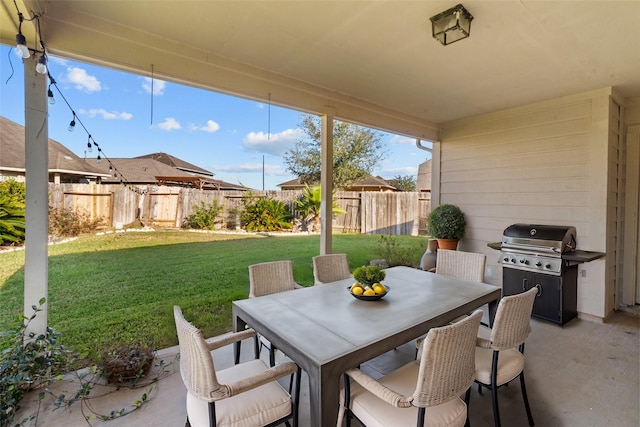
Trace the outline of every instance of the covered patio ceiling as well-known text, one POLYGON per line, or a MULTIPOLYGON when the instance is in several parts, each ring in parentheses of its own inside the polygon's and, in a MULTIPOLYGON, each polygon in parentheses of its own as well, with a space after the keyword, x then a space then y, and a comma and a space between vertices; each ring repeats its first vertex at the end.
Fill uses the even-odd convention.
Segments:
MULTIPOLYGON (((119 1, 16 0, 26 19, 39 14, 42 38, 51 54, 150 76, 153 66, 154 77, 265 102, 270 97, 273 104, 317 114, 328 113, 337 118, 425 140, 437 140, 440 123, 613 85, 626 98, 640 96, 640 1, 488 1, 468 0, 463 3, 474 17, 470 38, 444 47, 431 37, 430 17, 457 4, 451 1, 119 1)), ((18 26, 18 17, 14 0, 0 0, 0 35, 2 44, 14 45, 18 26)), ((36 46, 35 20, 21 26, 31 48, 36 46)))

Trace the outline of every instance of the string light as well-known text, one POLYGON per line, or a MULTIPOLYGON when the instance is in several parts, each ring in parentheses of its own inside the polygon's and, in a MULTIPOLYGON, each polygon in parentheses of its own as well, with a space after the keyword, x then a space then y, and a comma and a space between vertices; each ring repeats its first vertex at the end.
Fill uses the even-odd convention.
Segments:
POLYGON ((21 31, 21 27, 24 20, 24 17, 22 13, 18 12, 19 22, 19 26, 18 33, 16 36, 16 45, 15 52, 20 58, 25 59, 30 57, 30 52, 27 46, 26 38, 21 31))
POLYGON ((14 50, 18 56, 24 59, 30 57, 31 52, 42 53, 36 65, 36 71, 41 74, 47 75, 50 81, 47 92, 48 102, 51 105, 57 104, 51 86, 53 85, 72 113, 73 117, 68 127, 68 132, 73 132, 77 121, 88 135, 87 146, 87 151, 92 153, 92 145, 96 146, 98 153, 96 159, 96 163, 101 163, 103 157, 109 164, 109 173, 112 173, 114 178, 119 178, 120 184, 140 195, 148 193, 131 186, 124 176, 104 153, 75 112, 49 72, 48 67, 48 60, 45 45, 41 37, 39 16, 37 15, 26 21, 36 21, 37 31, 37 35, 42 50, 30 49, 28 48, 25 36, 22 34, 21 29, 22 24, 25 19, 23 15, 19 10, 17 5, 14 1, 16 7, 19 20, 18 34, 16 36, 16 46, 14 50))
POLYGON ((49 105, 55 105, 56 101, 54 97, 53 91, 51 89, 51 83, 48 88, 48 101, 49 105))
POLYGON ((36 66, 36 72, 46 75, 48 71, 47 66, 47 58, 45 53, 43 53, 40 58, 39 57, 38 63, 36 66))
POLYGON ((76 116, 75 112, 73 112, 73 117, 71 122, 70 123, 68 127, 68 131, 71 132, 73 132, 75 128, 76 122, 75 120, 76 116))

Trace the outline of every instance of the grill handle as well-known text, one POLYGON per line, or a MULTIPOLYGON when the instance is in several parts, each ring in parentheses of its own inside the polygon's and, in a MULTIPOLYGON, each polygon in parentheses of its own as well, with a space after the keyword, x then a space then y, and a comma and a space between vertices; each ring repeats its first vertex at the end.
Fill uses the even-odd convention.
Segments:
POLYGON ((535 286, 538 290, 538 292, 536 296, 538 297, 542 295, 542 286, 540 284, 536 284, 535 286))
POLYGON ((527 289, 528 280, 525 277, 522 281, 522 287, 523 291, 526 291, 527 289))

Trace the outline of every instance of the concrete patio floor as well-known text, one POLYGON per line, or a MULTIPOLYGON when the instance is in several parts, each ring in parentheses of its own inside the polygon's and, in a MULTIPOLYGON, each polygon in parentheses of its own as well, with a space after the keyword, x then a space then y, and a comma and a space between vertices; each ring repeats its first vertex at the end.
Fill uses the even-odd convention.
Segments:
MULTIPOLYGON (((603 426, 620 427, 637 427, 640 423, 640 317, 618 311, 607 324, 599 324, 579 319, 572 320, 564 328, 532 318, 532 332, 526 344, 526 383, 535 423, 541 427, 603 426)), ((123 426, 144 426, 173 427, 184 426, 186 418, 185 403, 185 391, 176 361, 168 367, 171 373, 154 385, 155 390, 149 394, 151 401, 126 416, 103 422, 95 418, 86 421, 83 414, 90 415, 94 412, 108 415, 111 411, 129 407, 144 394, 146 388, 113 390, 96 387, 91 393, 90 407, 76 403, 69 408, 53 410, 53 404, 49 398, 41 404, 37 420, 29 421, 25 426, 56 427, 83 426, 118 427, 123 426)), ((501 417, 503 426, 526 426, 527 423, 518 380, 499 390, 501 417)), ((363 368, 373 376, 377 377, 413 359, 415 344, 408 343, 367 363, 363 368)), ((470 422, 473 427, 488 427, 493 425, 490 394, 485 391, 481 396, 474 386, 470 407, 470 422)), ((306 375, 303 375, 300 415, 300 427, 310 426, 306 375)), ((16 421, 37 412, 37 391, 25 397, 16 421)), ((232 348, 228 347, 214 352, 217 367, 221 368, 232 365, 232 348)), ((52 389, 71 395, 78 390, 78 384, 60 381, 52 385, 52 389)), ((158 356, 167 362, 175 361, 177 346, 159 352, 158 356)), ((242 359, 250 358, 253 352, 251 343, 243 343, 242 359)))

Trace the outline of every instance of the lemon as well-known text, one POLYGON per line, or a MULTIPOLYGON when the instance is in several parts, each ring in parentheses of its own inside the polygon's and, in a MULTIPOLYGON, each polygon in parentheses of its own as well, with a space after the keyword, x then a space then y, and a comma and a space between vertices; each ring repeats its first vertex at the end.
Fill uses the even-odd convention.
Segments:
POLYGON ((355 295, 362 295, 364 291, 364 289, 360 286, 355 286, 351 288, 351 292, 355 295))
POLYGON ((378 283, 373 286, 373 288, 374 292, 379 295, 384 294, 386 293, 386 289, 385 286, 379 283, 378 283))
POLYGON ((357 282, 356 282, 351 286, 351 290, 354 290, 355 288, 359 288, 364 290, 361 284, 357 282))
POLYGON ((366 296, 374 296, 376 294, 374 290, 372 289, 368 289, 364 291, 363 295, 366 296))

